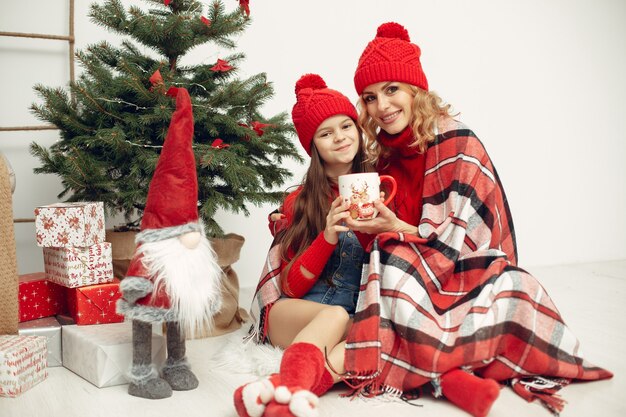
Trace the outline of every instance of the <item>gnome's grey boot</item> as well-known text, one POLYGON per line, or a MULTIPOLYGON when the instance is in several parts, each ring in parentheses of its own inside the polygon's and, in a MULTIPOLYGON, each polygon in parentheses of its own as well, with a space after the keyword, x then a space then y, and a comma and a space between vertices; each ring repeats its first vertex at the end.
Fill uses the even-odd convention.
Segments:
POLYGON ((170 397, 172 394, 172 389, 167 382, 159 377, 153 364, 151 359, 152 337, 152 324, 133 319, 133 363, 129 377, 131 381, 128 390, 129 395, 151 399, 158 399, 170 397))
POLYGON ((190 369, 185 356, 186 349, 184 336, 182 335, 178 322, 167 322, 167 349, 168 357, 165 365, 162 370, 163 377, 169 384, 173 390, 182 391, 196 389, 199 383, 197 378, 190 369))

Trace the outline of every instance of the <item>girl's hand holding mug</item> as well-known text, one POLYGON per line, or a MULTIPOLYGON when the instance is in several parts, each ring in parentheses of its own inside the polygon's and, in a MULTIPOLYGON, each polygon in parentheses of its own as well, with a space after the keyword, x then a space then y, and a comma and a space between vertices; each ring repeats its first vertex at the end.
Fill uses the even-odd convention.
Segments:
POLYGON ((339 196, 331 203, 331 207, 326 219, 326 226, 324 230, 324 237, 327 242, 331 244, 335 244, 338 243, 338 233, 350 230, 344 223, 345 219, 349 217, 349 214, 346 210, 348 206, 342 200, 341 196, 339 196))

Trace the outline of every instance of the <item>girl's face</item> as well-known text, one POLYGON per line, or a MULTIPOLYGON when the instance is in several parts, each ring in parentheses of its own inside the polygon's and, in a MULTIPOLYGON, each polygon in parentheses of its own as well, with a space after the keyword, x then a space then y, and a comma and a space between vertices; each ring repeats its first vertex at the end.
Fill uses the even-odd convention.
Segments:
POLYGON ((322 122, 316 131, 313 137, 313 141, 324 164, 327 175, 332 177, 348 173, 350 173, 353 160, 358 152, 360 139, 359 132, 355 123, 351 118, 345 115, 337 115, 329 118, 322 122))
POLYGON ((413 95, 408 86, 399 82, 390 82, 386 81, 369 85, 364 90, 361 96, 366 106, 366 110, 368 114, 379 127, 389 134, 396 134, 401 132, 411 123, 413 95))

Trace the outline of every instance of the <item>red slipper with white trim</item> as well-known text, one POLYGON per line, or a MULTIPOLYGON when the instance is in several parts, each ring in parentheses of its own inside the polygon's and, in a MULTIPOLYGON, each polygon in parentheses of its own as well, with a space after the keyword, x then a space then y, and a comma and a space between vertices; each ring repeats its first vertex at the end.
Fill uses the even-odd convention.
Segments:
POLYGON ((239 417, 263 417, 267 405, 274 399, 275 391, 275 387, 280 384, 280 374, 273 374, 268 377, 255 381, 251 382, 240 387, 234 392, 234 404, 239 417))

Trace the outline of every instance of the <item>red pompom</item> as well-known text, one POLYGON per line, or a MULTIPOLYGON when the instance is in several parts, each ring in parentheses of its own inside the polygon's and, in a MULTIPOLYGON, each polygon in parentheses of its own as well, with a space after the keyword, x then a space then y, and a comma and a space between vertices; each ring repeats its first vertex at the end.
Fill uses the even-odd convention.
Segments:
POLYGON ((391 38, 397 38, 406 41, 410 42, 409 32, 401 25, 397 23, 393 22, 389 22, 383 24, 378 27, 376 37, 391 38))
POLYGON ((322 77, 316 74, 306 74, 301 77, 297 82, 295 86, 295 91, 297 95, 301 89, 308 88, 314 89, 314 90, 327 88, 326 84, 322 77))

